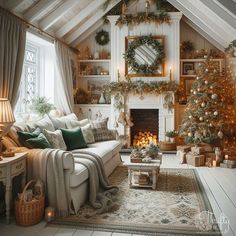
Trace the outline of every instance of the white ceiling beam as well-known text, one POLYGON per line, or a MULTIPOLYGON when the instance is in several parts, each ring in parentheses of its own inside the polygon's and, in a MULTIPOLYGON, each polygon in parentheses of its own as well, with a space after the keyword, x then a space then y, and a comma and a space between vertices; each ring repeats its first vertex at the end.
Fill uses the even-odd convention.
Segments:
POLYGON ((46 17, 41 21, 39 22, 39 26, 44 30, 46 30, 54 24, 69 11, 76 5, 80 3, 80 1, 76 0, 68 0, 61 5, 54 11, 46 17))
POLYGON ((48 8, 53 7, 51 6, 55 5, 61 1, 59 0, 41 0, 32 7, 24 13, 23 18, 26 19, 31 22, 38 20, 43 17, 43 16, 48 8))
POLYGON ((204 31, 196 25, 190 20, 186 17, 182 17, 183 21, 186 23, 197 32, 201 35, 213 45, 217 48, 222 51, 224 51, 224 47, 220 44, 213 38, 210 36, 204 31))
POLYGON ((13 11, 23 2, 25 1, 23 0, 9 0, 4 2, 4 7, 12 11, 13 11))
POLYGON ((79 43, 80 43, 86 39, 100 27, 103 25, 103 19, 101 19, 98 21, 91 27, 78 38, 78 40, 76 40, 76 45, 74 44, 71 46, 76 47, 77 47, 79 43))
POLYGON ((191 4, 187 1, 182 2, 181 0, 168 0, 171 4, 179 10, 187 17, 197 26, 203 31, 211 37, 215 39, 222 47, 227 47, 228 43, 229 42, 225 39, 225 35, 221 32, 219 28, 217 29, 213 28, 212 25, 209 25, 209 19, 202 19, 201 14, 200 15, 196 13, 195 8, 194 6, 190 5, 191 4))
MULTIPOLYGON (((75 27, 83 21, 86 17, 90 15, 94 10, 95 13, 97 9, 101 7, 101 5, 106 1, 104 0, 94 0, 90 3, 75 16, 67 23, 56 32, 56 36, 60 38, 62 37, 69 32, 75 27)), ((87 3, 87 0, 83 0, 86 1, 87 3)))
POLYGON ((91 17, 80 27, 74 32, 71 34, 66 38, 66 42, 69 44, 76 43, 75 41, 86 31, 95 23, 99 20, 109 11, 118 3, 122 0, 112 0, 111 2, 105 11, 101 8, 98 10, 97 10, 95 14, 91 17))

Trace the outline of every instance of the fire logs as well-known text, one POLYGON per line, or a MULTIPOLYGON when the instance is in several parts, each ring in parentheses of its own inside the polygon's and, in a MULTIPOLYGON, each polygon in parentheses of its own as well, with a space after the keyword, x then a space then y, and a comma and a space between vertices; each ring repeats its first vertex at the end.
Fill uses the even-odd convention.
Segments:
POLYGON ((157 144, 157 135, 155 135, 150 132, 140 132, 142 131, 138 132, 134 137, 133 142, 133 146, 136 146, 141 148, 145 148, 148 144, 152 143, 157 144))

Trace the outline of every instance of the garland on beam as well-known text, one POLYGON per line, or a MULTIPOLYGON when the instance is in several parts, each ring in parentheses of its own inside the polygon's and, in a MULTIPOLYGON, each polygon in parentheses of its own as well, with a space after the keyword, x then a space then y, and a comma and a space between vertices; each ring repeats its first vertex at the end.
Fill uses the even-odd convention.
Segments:
POLYGON ((147 14, 145 12, 141 12, 136 15, 129 14, 123 15, 122 15, 117 19, 116 24, 117 25, 120 27, 121 27, 124 25, 138 25, 142 23, 151 23, 153 22, 159 26, 161 24, 165 23, 169 24, 171 23, 171 19, 169 14, 166 12, 161 12, 157 14, 151 12, 147 14))
POLYGON ((136 39, 129 43, 128 47, 125 53, 124 52, 124 57, 129 66, 137 73, 152 74, 158 69, 161 63, 163 63, 164 57, 165 59, 164 45, 161 43, 151 35, 147 35, 149 36, 143 36, 136 39), (135 50, 140 46, 146 44, 150 46, 151 46, 156 53, 156 57, 152 64, 151 65, 145 64, 139 64, 135 59, 135 50))
POLYGON ((146 94, 152 94, 156 96, 158 96, 162 94, 164 94, 164 108, 171 110, 173 109, 174 105, 173 96, 172 98, 171 92, 172 92, 176 93, 178 89, 178 85, 177 83, 173 81, 169 81, 145 82, 141 80, 136 81, 126 80, 128 81, 115 82, 111 82, 108 84, 104 86, 104 92, 114 96, 115 102, 114 107, 119 110, 124 107, 124 105, 122 97, 124 97, 128 94, 140 95, 140 99, 143 99, 143 95, 146 94))

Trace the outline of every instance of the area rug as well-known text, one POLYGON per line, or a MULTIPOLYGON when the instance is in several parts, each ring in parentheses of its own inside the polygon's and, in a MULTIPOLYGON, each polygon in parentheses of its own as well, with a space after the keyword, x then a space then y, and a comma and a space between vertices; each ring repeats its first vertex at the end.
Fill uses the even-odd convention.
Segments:
MULTIPOLYGON (((81 208, 78 215, 73 215, 55 220, 53 223, 73 225, 91 230, 97 230, 118 232, 151 235, 220 235, 217 224, 209 225, 206 221, 206 215, 201 213, 212 212, 209 202, 203 189, 198 175, 196 171, 192 169, 161 169, 158 179, 157 190, 138 188, 129 188, 128 183, 128 175, 126 167, 118 167, 110 177, 110 182, 115 185, 119 185, 119 192, 115 197, 115 204, 110 208, 109 212, 101 214, 97 214, 95 209, 87 205, 81 208)), ((210 213, 210 217, 215 218, 210 213)))

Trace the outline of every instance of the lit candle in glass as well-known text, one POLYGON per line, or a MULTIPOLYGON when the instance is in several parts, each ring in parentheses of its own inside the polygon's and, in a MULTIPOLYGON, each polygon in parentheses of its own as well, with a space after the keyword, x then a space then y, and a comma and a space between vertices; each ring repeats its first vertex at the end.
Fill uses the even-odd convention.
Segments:
POLYGON ((227 155, 225 155, 225 160, 228 160, 229 156, 227 155))
POLYGON ((54 220, 55 216, 55 211, 53 207, 47 207, 45 210, 45 220, 48 222, 52 222, 50 221, 54 220))

